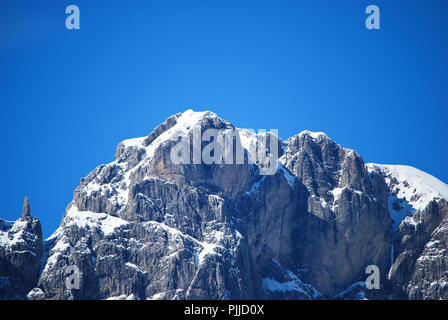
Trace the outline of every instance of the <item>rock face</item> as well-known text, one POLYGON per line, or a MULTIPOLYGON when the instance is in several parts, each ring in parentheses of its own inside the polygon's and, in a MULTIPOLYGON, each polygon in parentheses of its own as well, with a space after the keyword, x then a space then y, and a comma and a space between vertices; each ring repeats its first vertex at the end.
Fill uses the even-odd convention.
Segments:
POLYGON ((14 222, 7 221, 0 219, 0 299, 23 299, 30 289, 37 285, 40 272, 42 253, 42 233, 39 219, 31 217, 29 204, 27 196, 25 197, 22 218, 14 222))
MULTIPOLYGON (((324 134, 305 131, 284 141, 268 133, 256 134, 246 129, 239 129, 211 112, 196 112, 189 110, 169 118, 146 137, 126 140, 118 145, 114 162, 99 166, 81 181, 59 227, 43 245, 43 266, 38 280, 30 281, 17 297, 36 299, 376 299, 394 298, 427 299, 448 298, 446 285, 448 232, 447 186, 434 178, 415 179, 425 174, 396 166, 366 165, 355 151, 342 147, 324 134), (235 133, 231 151, 232 159, 237 159, 236 151, 241 147, 245 154, 239 164, 194 162, 195 151, 189 143, 181 156, 192 164, 173 162, 172 154, 179 142, 194 141, 196 130, 217 129, 219 140, 229 129, 235 133), (272 174, 262 175, 269 163, 261 159, 251 160, 251 152, 260 140, 270 154, 279 153, 272 174), (365 269, 372 264, 380 270, 381 289, 367 290, 365 269)), ((22 221, 32 221, 26 199, 22 221)), ((199 142, 202 152, 207 148, 208 139, 199 142)), ((224 151, 214 150, 212 156, 224 151)))
POLYGON ((389 186, 389 207, 392 217, 394 235, 393 240, 393 264, 388 274, 390 298, 411 299, 448 299, 448 203, 448 186, 429 175, 414 168, 405 166, 387 166, 369 164, 369 171, 381 174, 389 186))
POLYGON ((355 151, 341 147, 324 134, 304 132, 285 141, 287 150, 280 160, 285 163, 285 167, 291 171, 305 187, 306 200, 305 213, 300 215, 299 220, 293 234, 295 264, 310 270, 314 285, 327 296, 335 295, 360 278, 365 278, 364 273, 367 266, 373 264, 379 267, 384 278, 389 266, 391 234, 389 226, 390 218, 387 208, 387 197, 386 186, 382 179, 369 175, 362 159, 355 151))

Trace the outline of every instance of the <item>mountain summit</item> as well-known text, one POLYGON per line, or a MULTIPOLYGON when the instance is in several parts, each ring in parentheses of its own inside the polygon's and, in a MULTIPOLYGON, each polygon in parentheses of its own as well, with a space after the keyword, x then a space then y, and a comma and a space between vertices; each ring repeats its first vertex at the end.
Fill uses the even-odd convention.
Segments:
MULTIPOLYGON (((237 128, 213 113, 188 110, 170 117, 147 136, 123 141, 118 145, 113 162, 97 166, 78 186, 57 230, 43 244, 42 265, 38 278, 28 279, 26 285, 29 299, 386 299, 448 299, 447 271, 448 225, 448 185, 412 167, 365 164, 359 154, 336 143, 324 133, 302 132, 284 141, 272 134, 237 128), (244 150, 244 162, 236 164, 216 163, 175 163, 170 156, 174 147, 181 141, 194 138, 195 128, 216 130, 220 134, 231 130, 236 140, 244 150), (273 174, 262 175, 263 161, 248 162, 251 150, 260 138, 265 138, 264 145, 268 154, 278 150, 278 160, 273 174), (365 287, 366 266, 376 265, 380 270, 381 289, 369 290, 365 287)), ((11 244, 18 224, 0 220, 0 280, 6 283, 20 266, 10 269, 4 267, 15 248, 11 244)), ((0 291, 6 297, 17 296, 25 298, 25 290, 17 291, 0 283, 0 291)), ((201 139, 201 148, 214 139, 201 139)))

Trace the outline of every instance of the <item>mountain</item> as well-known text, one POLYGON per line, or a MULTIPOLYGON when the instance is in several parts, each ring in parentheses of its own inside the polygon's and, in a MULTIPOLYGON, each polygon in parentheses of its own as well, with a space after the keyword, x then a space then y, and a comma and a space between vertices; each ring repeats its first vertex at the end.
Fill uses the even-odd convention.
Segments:
MULTIPOLYGON (((407 166, 365 164, 357 152, 341 146, 323 133, 304 131, 284 141, 273 134, 240 129, 213 113, 188 110, 170 117, 147 136, 123 141, 117 146, 115 161, 96 167, 78 186, 58 228, 49 239, 42 241, 39 230, 32 228, 23 242, 35 256, 32 264, 25 263, 25 258, 11 268, 12 255, 24 250, 12 244, 24 222, 0 222, 0 280, 18 286, 16 274, 26 266, 33 265, 32 276, 20 289, 0 284, 3 298, 53 299, 448 299, 447 267, 448 186, 428 174, 407 166), (194 144, 198 142, 202 156, 211 143, 225 141, 227 132, 233 132, 231 149, 209 151, 209 157, 230 156, 234 164, 216 162, 208 164, 206 158, 198 162, 194 144), (366 289, 366 267, 372 265, 379 267, 381 289, 366 289), (197 139, 198 127, 201 133, 211 130, 219 134, 212 139, 197 139), (266 152, 261 158, 252 157, 260 144, 266 152), (239 147, 244 152, 237 162, 239 147), (279 161, 272 161, 277 152, 279 161)), ((27 221, 39 221, 29 217, 27 221)))

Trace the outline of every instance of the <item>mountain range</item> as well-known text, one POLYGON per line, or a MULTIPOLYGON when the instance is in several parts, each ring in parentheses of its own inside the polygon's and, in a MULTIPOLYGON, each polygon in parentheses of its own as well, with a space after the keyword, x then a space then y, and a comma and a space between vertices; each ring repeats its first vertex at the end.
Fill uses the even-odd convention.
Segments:
POLYGON ((199 112, 188 110, 170 117, 147 136, 123 141, 118 145, 113 162, 99 166, 80 182, 57 230, 47 239, 43 240, 40 221, 32 217, 28 198, 25 199, 22 217, 13 222, 0 219, 0 299, 336 299, 448 299, 448 186, 431 175, 409 166, 366 163, 356 151, 341 146, 324 133, 304 131, 284 141, 271 134, 237 128, 211 111, 199 112), (240 164, 176 164, 170 159, 170 152, 179 137, 192 137, 194 128, 234 131, 245 152, 245 162, 240 164), (278 146, 278 160, 274 174, 262 175, 263 162, 248 162, 248 152, 264 134, 265 140, 278 146), (369 289, 366 285, 366 267, 376 265, 380 273, 380 289, 369 289))

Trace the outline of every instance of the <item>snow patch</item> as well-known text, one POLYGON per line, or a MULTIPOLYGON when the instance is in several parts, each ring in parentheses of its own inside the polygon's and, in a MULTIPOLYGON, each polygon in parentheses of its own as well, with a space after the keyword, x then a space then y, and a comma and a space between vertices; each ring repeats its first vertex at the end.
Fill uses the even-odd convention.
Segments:
POLYGON ((125 265, 130 268, 136 271, 141 273, 145 273, 140 267, 132 263, 128 262, 126 262, 125 265))
POLYGON ((124 225, 128 224, 128 222, 120 218, 111 216, 104 213, 96 213, 88 211, 81 211, 73 204, 71 204, 68 209, 66 214, 64 218, 64 226, 67 227, 76 226, 79 228, 95 228, 100 230, 106 236, 107 236, 113 233, 115 229, 124 225))
POLYGON ((328 137, 326 133, 322 132, 313 132, 308 130, 304 130, 298 134, 299 137, 304 136, 309 136, 314 139, 324 138, 328 137))
POLYGON ((146 137, 140 137, 138 138, 128 139, 121 142, 125 147, 143 147, 143 142, 145 138, 146 137))
POLYGON ((25 233, 27 225, 27 221, 20 219, 14 222, 4 220, 0 218, 0 245, 8 249, 15 245, 19 243, 26 243, 24 238, 26 235, 25 233))

